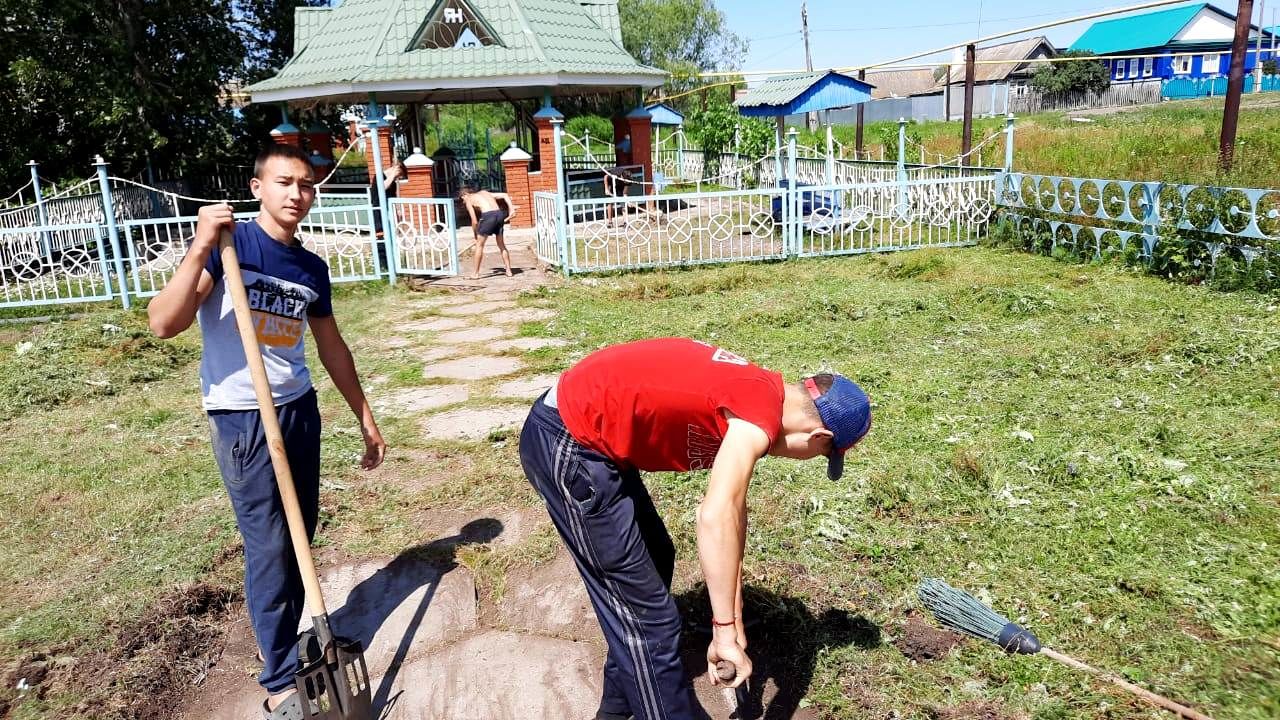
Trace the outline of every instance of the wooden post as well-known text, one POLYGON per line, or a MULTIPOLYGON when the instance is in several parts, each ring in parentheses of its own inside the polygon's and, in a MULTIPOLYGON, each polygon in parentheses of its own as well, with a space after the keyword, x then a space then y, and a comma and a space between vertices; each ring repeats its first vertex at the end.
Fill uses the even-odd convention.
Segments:
POLYGON ((1247 49, 1252 13, 1252 0, 1238 0, 1238 6, 1227 87, 1224 106, 1219 153, 1219 171, 1224 174, 1231 171, 1234 158, 1234 147, 1237 130, 1239 108, 1243 89, 1245 56, 1247 49))
POLYGON ((950 117, 951 93, 951 65, 947 63, 944 89, 944 121, 949 121, 950 117))
POLYGON ((975 47, 973 43, 966 45, 965 56, 966 65, 965 72, 965 78, 963 118, 963 134, 961 148, 961 153, 963 157, 962 164, 967 166, 971 163, 968 154, 971 150, 972 120, 975 68, 975 47))
MULTIPOLYGON (((855 159, 860 159, 863 150, 864 134, 864 112, 865 102, 858 104, 856 111, 855 159)), ((866 73, 865 69, 858 70, 858 79, 865 82, 866 73)))

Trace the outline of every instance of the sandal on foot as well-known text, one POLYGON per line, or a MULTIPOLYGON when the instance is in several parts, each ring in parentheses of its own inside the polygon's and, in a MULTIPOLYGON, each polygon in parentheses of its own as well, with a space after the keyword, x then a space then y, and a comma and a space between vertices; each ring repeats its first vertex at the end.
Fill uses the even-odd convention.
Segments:
POLYGON ((296 692, 287 697, 273 710, 268 710, 268 701, 263 701, 262 710, 264 720, 305 720, 300 694, 296 692))

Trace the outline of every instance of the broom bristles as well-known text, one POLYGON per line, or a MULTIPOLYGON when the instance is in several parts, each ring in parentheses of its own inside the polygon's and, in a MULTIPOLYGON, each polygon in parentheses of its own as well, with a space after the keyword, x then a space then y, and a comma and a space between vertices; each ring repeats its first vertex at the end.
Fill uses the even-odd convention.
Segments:
POLYGON ((1034 634, 995 611, 965 591, 954 588, 941 579, 925 578, 918 587, 918 595, 923 605, 931 611, 942 625, 967 635, 996 644, 1008 652, 1032 655, 1040 650, 1040 643, 1034 634))

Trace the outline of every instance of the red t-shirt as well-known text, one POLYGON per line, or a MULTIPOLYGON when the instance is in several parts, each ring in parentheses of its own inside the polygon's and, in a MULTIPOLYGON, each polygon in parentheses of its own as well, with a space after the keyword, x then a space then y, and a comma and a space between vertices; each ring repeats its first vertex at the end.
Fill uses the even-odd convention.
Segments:
POLYGON ((591 354, 561 376, 555 400, 567 429, 576 441, 623 466, 648 471, 685 471, 711 468, 728 426, 724 410, 763 429, 772 444, 781 429, 783 386, 781 374, 761 368, 734 354, 708 344, 681 338, 665 338, 621 344, 591 354))

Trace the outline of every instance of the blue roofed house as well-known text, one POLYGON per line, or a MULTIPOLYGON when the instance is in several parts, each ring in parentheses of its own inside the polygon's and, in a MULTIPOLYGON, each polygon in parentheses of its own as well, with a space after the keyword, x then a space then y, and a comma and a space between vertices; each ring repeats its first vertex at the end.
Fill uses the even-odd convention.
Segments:
MULTIPOLYGON (((1113 84, 1182 78, 1195 79, 1227 75, 1230 62, 1230 49, 1234 33, 1235 15, 1208 3, 1195 3, 1183 6, 1095 22, 1071 45, 1070 50, 1086 50, 1098 55, 1152 55, 1157 57, 1138 57, 1106 60, 1113 84)), ((1259 29, 1254 25, 1245 64, 1246 72, 1252 71, 1257 60, 1254 49, 1259 29)), ((1273 59, 1272 34, 1267 31, 1263 37, 1262 61, 1273 59)))

